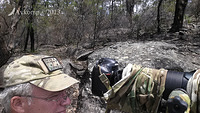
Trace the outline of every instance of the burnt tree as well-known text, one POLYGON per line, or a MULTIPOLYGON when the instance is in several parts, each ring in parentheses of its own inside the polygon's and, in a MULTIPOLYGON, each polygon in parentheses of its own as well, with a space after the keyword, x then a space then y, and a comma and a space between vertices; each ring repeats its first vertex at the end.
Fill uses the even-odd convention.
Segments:
POLYGON ((160 10, 163 0, 159 0, 157 11, 157 25, 158 23, 157 28, 157 33, 160 33, 161 32, 160 25, 160 10))
POLYGON ((2 66, 7 62, 11 55, 10 52, 9 52, 5 42, 3 38, 1 36, 0 38, 0 68, 2 66))
POLYGON ((132 18, 133 10, 135 2, 135 0, 126 0, 126 9, 128 13, 128 16, 127 14, 130 24, 131 28, 132 26, 132 18))
MULTIPOLYGON (((24 51, 28 50, 27 49, 28 41, 30 36, 31 49, 31 52, 34 52, 34 41, 35 43, 34 36, 34 28, 33 27, 34 15, 30 14, 32 15, 29 15, 28 23, 27 30, 27 34, 25 42, 24 51)), ((32 2, 30 12, 34 11, 34 8, 36 4, 37 0, 32 0, 32 2)))
POLYGON ((180 31, 180 27, 181 29, 183 25, 184 15, 185 9, 187 5, 188 1, 189 0, 176 0, 176 4, 175 13, 174 19, 171 29, 170 28, 169 32, 175 32, 180 31))
POLYGON ((8 23, 7 23, 5 18, 2 16, 1 15, 0 22, 0 67, 4 65, 10 57, 10 55, 11 55, 9 50, 8 49, 7 44, 6 46, 6 41, 4 40, 5 38, 4 37, 9 34, 8 29, 9 28, 8 23))

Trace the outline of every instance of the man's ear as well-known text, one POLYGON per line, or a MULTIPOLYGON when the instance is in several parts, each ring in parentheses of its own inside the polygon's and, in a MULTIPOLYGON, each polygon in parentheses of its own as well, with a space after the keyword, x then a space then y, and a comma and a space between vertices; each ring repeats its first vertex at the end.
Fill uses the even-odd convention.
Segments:
POLYGON ((25 103, 24 99, 18 96, 14 96, 13 98, 12 96, 10 103, 11 111, 13 111, 19 113, 24 113, 25 109, 24 111, 24 103, 25 105, 24 101, 25 103))

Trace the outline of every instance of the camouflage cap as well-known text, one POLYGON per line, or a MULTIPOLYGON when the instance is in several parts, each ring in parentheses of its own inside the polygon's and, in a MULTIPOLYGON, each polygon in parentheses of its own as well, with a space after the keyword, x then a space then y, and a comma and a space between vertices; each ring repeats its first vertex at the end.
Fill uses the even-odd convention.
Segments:
POLYGON ((47 56, 41 55, 26 55, 14 61, 8 65, 4 72, 4 79, 5 87, 7 87, 17 85, 19 84, 28 82, 46 90, 51 91, 59 91, 67 88, 76 83, 78 83, 78 80, 75 79, 66 74, 63 73, 63 71, 61 71, 62 66, 58 60, 54 57, 47 56))

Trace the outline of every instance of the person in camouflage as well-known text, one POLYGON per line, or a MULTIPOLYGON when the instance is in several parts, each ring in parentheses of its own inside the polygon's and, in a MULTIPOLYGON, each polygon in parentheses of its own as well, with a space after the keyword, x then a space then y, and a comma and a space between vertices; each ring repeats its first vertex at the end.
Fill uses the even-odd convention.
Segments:
MULTIPOLYGON (((127 65, 122 74, 122 79, 112 86, 112 89, 108 90, 104 95, 106 102, 107 100, 107 105, 108 109, 118 109, 125 112, 132 113, 156 113, 162 94, 164 90, 164 86, 166 77, 167 70, 162 69, 158 70, 149 68, 144 68, 138 65, 134 65, 130 64, 128 65, 127 65)), ((100 76, 100 79, 104 78, 100 76)))
POLYGON ((4 91, 0 94, 0 98, 1 102, 3 108, 2 113, 66 113, 66 106, 71 103, 68 93, 67 89, 74 84, 80 82, 66 74, 64 74, 62 70, 62 66, 58 60, 54 57, 47 56, 41 55, 26 55, 14 61, 8 65, 4 72, 4 79, 5 87, 4 91))
MULTIPOLYGON (((106 87, 109 90, 105 93, 104 94, 104 98, 106 102, 107 106, 107 111, 105 112, 109 113, 111 109, 112 110, 118 110, 123 111, 129 113, 156 113, 158 112, 158 108, 162 98, 163 93, 165 89, 166 79, 168 71, 169 70, 163 69, 155 69, 143 67, 139 65, 132 64, 128 64, 123 70, 122 77, 122 79, 120 80, 111 87, 110 84, 109 80, 105 74, 100 72, 100 76, 99 77, 102 82, 106 87)), ((172 104, 167 109, 166 113, 178 113, 171 110, 170 107, 172 107, 174 111, 174 109, 172 105, 176 106, 174 102, 173 101, 179 99, 178 101, 182 100, 181 101, 181 102, 186 105, 183 105, 184 109, 181 108, 177 110, 181 112, 182 113, 199 113, 200 111, 199 102, 200 104, 200 69, 198 69, 189 80, 187 86, 187 91, 183 91, 178 89, 173 90, 169 96, 169 102, 168 104, 172 104), (172 101, 171 103, 170 101, 171 99, 172 101)))

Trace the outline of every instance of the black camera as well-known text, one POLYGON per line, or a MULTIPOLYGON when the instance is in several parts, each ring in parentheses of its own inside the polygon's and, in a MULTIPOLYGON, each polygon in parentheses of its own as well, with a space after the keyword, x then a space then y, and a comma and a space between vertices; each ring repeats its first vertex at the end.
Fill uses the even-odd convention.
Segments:
POLYGON ((110 82, 110 84, 111 86, 115 84, 115 83, 121 79, 122 74, 122 70, 119 70, 118 68, 118 64, 119 66, 118 62, 113 59, 109 58, 101 58, 101 59, 97 61, 96 65, 93 67, 92 76, 92 93, 97 96, 103 96, 103 95, 107 90, 107 89, 103 83, 101 81, 99 77, 99 75, 103 73, 104 74, 106 75, 110 82))

